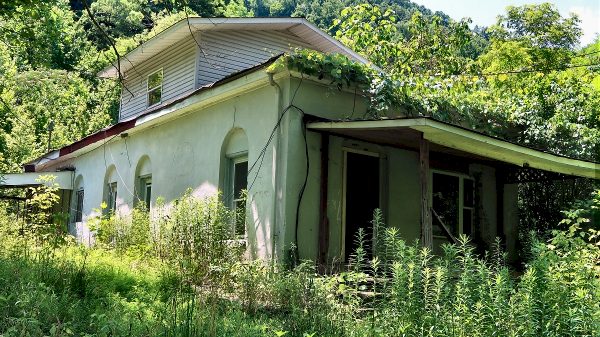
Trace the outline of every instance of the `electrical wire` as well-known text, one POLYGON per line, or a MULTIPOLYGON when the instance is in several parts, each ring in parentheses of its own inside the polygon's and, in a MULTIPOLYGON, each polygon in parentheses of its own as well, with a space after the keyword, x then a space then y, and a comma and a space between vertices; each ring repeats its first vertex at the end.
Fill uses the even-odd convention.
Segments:
MULTIPOLYGON (((304 193, 308 182, 308 178, 310 170, 310 160, 308 144, 307 137, 307 133, 306 124, 304 121, 305 112, 301 109, 298 108, 302 114, 302 132, 304 140, 305 148, 305 160, 306 158, 305 176, 303 184, 299 192, 298 200, 296 209, 295 222, 295 232, 294 241, 296 249, 298 249, 299 218, 301 203, 303 199, 304 193)), ((298 255, 299 254, 295 254, 296 260, 295 262, 297 263, 298 255)))
MULTIPOLYGON (((187 10, 189 6, 188 2, 184 1, 183 0, 184 11, 186 18, 187 26, 191 36, 195 43, 198 47, 200 51, 203 55, 208 64, 215 69, 220 69, 223 68, 213 63, 209 59, 207 54, 197 39, 192 30, 189 17, 187 10)), ((210 19, 209 20, 213 25, 217 25, 210 20, 210 19)))

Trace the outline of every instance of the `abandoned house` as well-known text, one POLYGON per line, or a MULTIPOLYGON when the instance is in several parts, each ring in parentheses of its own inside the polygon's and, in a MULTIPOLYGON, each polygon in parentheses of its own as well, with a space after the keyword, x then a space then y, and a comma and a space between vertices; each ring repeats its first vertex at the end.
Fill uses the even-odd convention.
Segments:
MULTIPOLYGON (((119 64, 124 78, 118 123, 50 153, 26 165, 24 173, 4 175, 3 187, 32 186, 40 175, 52 172, 61 188, 62 203, 69 214, 69 228, 82 242, 92 238, 86 223, 103 201, 118 214, 127 214, 137 202, 144 202, 151 210, 160 196, 168 205, 191 187, 195 196, 202 197, 223 191, 224 202, 231 207, 247 207, 245 228, 232 226, 232 234, 244 238, 249 254, 255 257, 281 259, 292 245, 296 243, 300 258, 322 261, 347 259, 354 246, 354 237, 361 226, 369 231, 374 209, 380 208, 387 224, 398 228, 403 238, 410 241, 417 239, 435 250, 444 242, 452 242, 460 234, 476 235, 480 242, 490 245, 496 236, 504 239, 509 254, 515 254, 517 211, 517 184, 537 175, 600 178, 599 164, 555 155, 517 145, 470 130, 431 119, 403 117, 375 120, 352 120, 351 115, 362 116, 369 102, 349 89, 330 89, 328 80, 309 77, 290 70, 267 72, 267 66, 281 54, 299 47, 326 53, 341 53, 356 62, 369 64, 364 58, 301 18, 194 18, 177 23, 125 55, 119 64), (241 190, 247 190, 247 203, 238 203, 241 190)), ((118 77, 115 64, 99 72, 100 77, 118 77)))

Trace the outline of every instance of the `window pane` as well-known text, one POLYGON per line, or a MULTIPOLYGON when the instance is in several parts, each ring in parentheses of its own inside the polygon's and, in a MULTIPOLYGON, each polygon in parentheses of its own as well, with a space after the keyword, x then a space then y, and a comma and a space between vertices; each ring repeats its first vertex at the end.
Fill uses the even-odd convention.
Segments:
POLYGON ((248 161, 236 163, 234 165, 234 183, 233 185, 234 199, 240 199, 242 196, 242 191, 247 189, 248 161))
POLYGON ((464 179, 464 207, 474 207, 474 181, 470 179, 464 179))
POLYGON ((162 85, 163 78, 163 74, 162 70, 161 70, 153 74, 151 74, 148 78, 148 89, 152 89, 158 87, 162 85))
POLYGON ((434 235, 445 235, 445 232, 442 227, 439 220, 447 227, 449 228, 453 235, 458 235, 459 209, 459 177, 449 175, 434 173, 433 176, 432 192, 433 200, 432 206, 434 211, 436 212, 440 219, 438 220, 434 215, 433 223, 434 225, 433 231, 434 235))
POLYGON ((161 102, 161 92, 162 88, 159 87, 148 92, 148 106, 151 106, 161 102))
POLYGON ((109 184, 108 189, 109 189, 108 194, 108 205, 107 205, 109 210, 114 211, 116 210, 117 194, 117 186, 116 182, 114 183, 109 184))
POLYGON ((245 213, 246 207, 245 200, 238 200, 234 202, 235 215, 234 232, 236 237, 243 237, 246 232, 245 223, 246 225, 245 218, 245 213))

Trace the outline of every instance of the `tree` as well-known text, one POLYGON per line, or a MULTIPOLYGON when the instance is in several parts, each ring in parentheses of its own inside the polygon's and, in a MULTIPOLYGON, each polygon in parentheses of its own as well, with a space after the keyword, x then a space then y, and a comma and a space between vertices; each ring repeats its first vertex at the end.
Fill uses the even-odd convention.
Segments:
POLYGON ((80 61, 86 54, 96 52, 88 41, 84 29, 75 20, 73 14, 70 10, 66 1, 60 0, 55 5, 45 4, 39 4, 35 6, 24 6, 18 7, 12 12, 10 17, 0 18, 0 40, 7 44, 19 69, 33 69, 44 67, 72 70, 76 69, 80 61))
POLYGON ((580 21, 574 13, 569 18, 563 18, 555 7, 547 2, 539 5, 527 5, 518 7, 512 6, 507 7, 507 13, 498 17, 498 23, 488 29, 492 40, 492 46, 498 48, 505 42, 517 42, 528 50, 532 63, 539 69, 550 70, 564 68, 570 61, 573 49, 577 46, 582 32, 579 26, 580 21))

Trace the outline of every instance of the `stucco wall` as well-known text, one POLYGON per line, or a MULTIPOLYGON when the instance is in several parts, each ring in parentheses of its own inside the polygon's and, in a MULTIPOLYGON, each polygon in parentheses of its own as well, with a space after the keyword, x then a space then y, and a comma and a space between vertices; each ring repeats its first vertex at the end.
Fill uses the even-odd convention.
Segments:
MULTIPOLYGON (((329 222, 329 258, 334 259, 342 253, 343 180, 344 149, 366 150, 380 154, 380 165, 383 169, 381 202, 384 207, 387 225, 397 227, 402 237, 410 242, 418 238, 420 231, 420 187, 418 183, 418 154, 415 152, 367 143, 330 135, 329 142, 327 215, 329 222)), ((331 119, 360 118, 365 116, 367 103, 364 97, 355 96, 353 92, 340 91, 306 80, 293 79, 288 88, 288 105, 293 98, 293 104, 301 109, 304 114, 331 119)), ((305 141, 301 124, 302 113, 296 109, 291 109, 285 119, 285 139, 287 159, 285 205, 286 212, 283 221, 285 230, 281 239, 282 255, 291 246, 296 235, 296 211, 300 191, 304 182, 306 171, 305 141)), ((298 252, 301 259, 316 259, 318 252, 318 240, 321 162, 321 140, 322 134, 308 131, 306 135, 308 146, 310 166, 307 182, 301 204, 298 225, 298 252)))
MULTIPOLYGON (((383 168, 381 205, 384 209, 386 225, 397 227, 402 238, 411 243, 420 238, 420 210, 419 159, 418 152, 367 143, 330 135, 329 142, 327 215, 329 222, 329 258, 334 259, 342 254, 343 200, 343 181, 344 149, 366 150, 380 154, 380 164, 383 168)), ((296 223, 296 209, 306 170, 306 156, 301 124, 302 113, 295 109, 289 111, 285 123, 286 152, 287 160, 285 198, 281 201, 285 204, 284 231, 280 240, 282 249, 288 249, 294 241, 296 223)), ((294 95, 295 89, 299 88, 293 102, 306 114, 335 120, 364 117, 367 105, 365 99, 352 93, 329 89, 325 86, 304 80, 301 84, 298 79, 292 80, 288 88, 288 105, 294 95)), ((319 200, 321 164, 320 159, 322 134, 308 131, 307 136, 310 166, 307 184, 301 204, 298 226, 298 250, 300 258, 316 259, 318 252, 319 200)), ((480 229, 484 242, 488 245, 492 243, 497 235, 497 205, 495 168, 480 164, 470 164, 468 175, 478 176, 480 201, 480 229)))
MULTIPOLYGON (((242 128, 248 139, 248 158, 250 167, 257 161, 257 166, 249 175, 249 182, 256 180, 249 192, 249 215, 248 234, 251 256, 284 260, 296 242, 300 258, 317 259, 318 245, 322 133, 303 130, 303 118, 310 115, 331 119, 356 118, 365 116, 367 101, 351 92, 332 90, 310 80, 291 79, 287 77, 277 81, 277 86, 268 85, 169 121, 137 132, 133 129, 126 138, 116 137, 71 161, 75 168, 75 177, 81 177, 85 191, 84 218, 95 215, 94 210, 100 207, 107 181, 116 179, 118 191, 118 211, 125 214, 134 206, 135 184, 141 171, 152 174, 152 200, 161 197, 168 203, 181 196, 190 187, 196 197, 208 196, 217 192, 223 179, 222 160, 222 146, 231 129, 242 128), (256 159, 269 139, 282 111, 286 111, 261 161, 256 159), (305 177, 306 181, 296 228, 297 207, 305 177), (306 153, 307 149, 309 161, 308 177, 306 175, 306 153), (115 172, 106 173, 114 164, 115 172)), ((420 236, 420 193, 418 152, 377 145, 330 135, 329 142, 327 215, 329 219, 329 259, 339 258, 342 248, 343 190, 344 149, 365 150, 378 153, 383 174, 381 200, 386 223, 398 228, 402 238, 411 242, 420 236)), ((486 217, 485 239, 491 242, 496 234, 496 218, 495 173, 493 168, 481 165, 470 165, 471 173, 480 175, 483 213, 486 217)))
MULTIPOLYGON (((76 177, 83 177, 83 186, 85 193, 83 212, 84 220, 95 215, 103 199, 106 171, 114 165, 116 171, 108 175, 117 179, 117 208, 120 213, 125 214, 134 206, 136 180, 141 171, 151 166, 153 203, 159 197, 164 198, 167 204, 178 198, 190 187, 194 196, 200 197, 212 195, 218 191, 221 171, 221 149, 227 135, 234 128, 242 128, 248 137, 248 163, 255 162, 277 120, 278 95, 274 87, 267 86, 173 120, 138 132, 132 131, 126 138, 116 137, 93 150, 72 160, 76 177), (139 168, 138 164, 143 157, 151 162, 139 168)), ((248 208, 251 220, 247 227, 252 256, 267 258, 271 255, 272 232, 274 212, 274 190, 275 145, 273 141, 266 149, 264 162, 249 175, 249 180, 253 180, 257 172, 256 182, 249 194, 248 208)))

